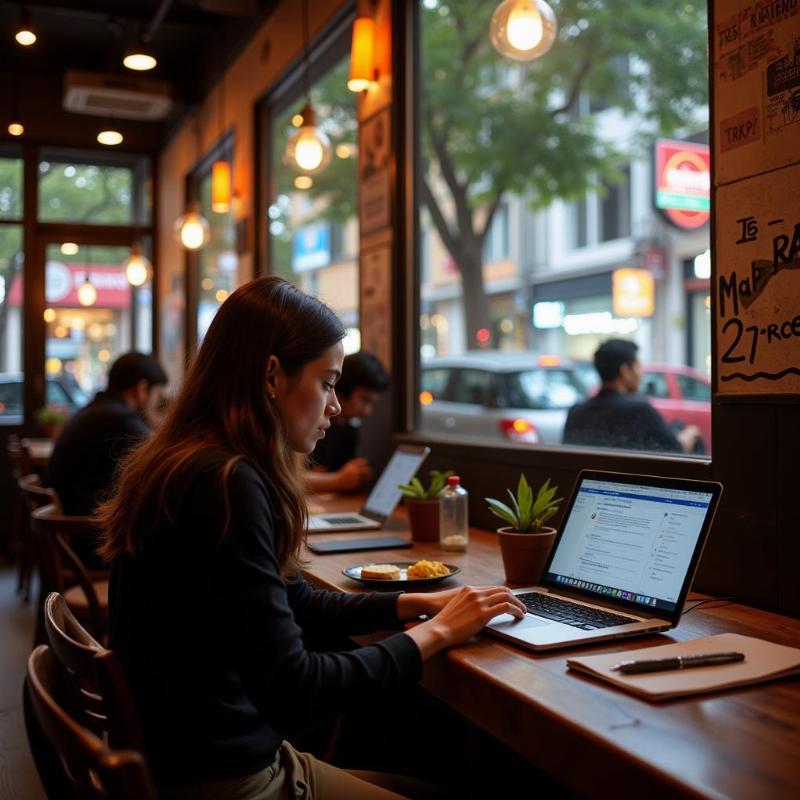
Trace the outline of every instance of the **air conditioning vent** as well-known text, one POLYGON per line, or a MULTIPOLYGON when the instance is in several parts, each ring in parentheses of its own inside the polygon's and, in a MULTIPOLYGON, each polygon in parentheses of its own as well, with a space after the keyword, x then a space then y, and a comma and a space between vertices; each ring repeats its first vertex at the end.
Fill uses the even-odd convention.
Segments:
POLYGON ((165 82, 149 79, 128 79, 124 77, 77 71, 67 71, 65 78, 65 87, 63 103, 64 109, 75 113, 151 121, 163 119, 169 112, 172 106, 169 85, 165 82))

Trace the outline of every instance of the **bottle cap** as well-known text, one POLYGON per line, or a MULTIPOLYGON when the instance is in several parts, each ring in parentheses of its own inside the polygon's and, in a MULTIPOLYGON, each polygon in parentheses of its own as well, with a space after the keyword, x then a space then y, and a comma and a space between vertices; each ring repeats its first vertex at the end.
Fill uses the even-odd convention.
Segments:
POLYGON ((460 485, 460 477, 457 475, 453 475, 448 477, 447 481, 449 486, 455 486, 460 485))

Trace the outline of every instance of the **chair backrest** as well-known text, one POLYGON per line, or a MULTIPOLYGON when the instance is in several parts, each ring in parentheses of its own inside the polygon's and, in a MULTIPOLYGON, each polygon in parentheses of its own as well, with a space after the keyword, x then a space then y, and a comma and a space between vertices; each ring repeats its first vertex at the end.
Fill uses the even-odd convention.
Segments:
POLYGON ((18 480, 17 483, 29 513, 40 507, 56 503, 57 499, 56 493, 53 489, 43 486, 39 475, 32 473, 21 476, 18 480))
POLYGON ((60 514, 54 505, 45 505, 31 512, 31 524, 39 562, 43 596, 53 591, 61 593, 71 586, 79 585, 87 599, 92 631, 101 639, 104 631, 104 614, 92 580, 85 566, 69 544, 70 539, 76 537, 96 537, 97 531, 90 517, 60 514))
POLYGON ((99 735, 105 735, 110 745, 116 748, 129 748, 142 751, 144 747, 140 721, 121 665, 113 652, 103 647, 80 623, 71 612, 63 596, 54 592, 46 597, 44 609, 45 628, 50 647, 73 681, 83 723, 99 735))
POLYGON ((15 482, 24 475, 30 474, 34 471, 28 455, 19 438, 16 434, 9 434, 6 440, 6 451, 12 467, 12 476, 15 482))
POLYGON ((76 720, 72 686, 65 670, 47 645, 39 645, 31 654, 28 661, 26 677, 27 691, 34 720, 57 754, 63 767, 63 777, 69 784, 74 796, 80 800, 107 800, 114 797, 123 800, 157 800, 155 789, 145 761, 140 753, 132 749, 112 750, 98 737, 76 720))

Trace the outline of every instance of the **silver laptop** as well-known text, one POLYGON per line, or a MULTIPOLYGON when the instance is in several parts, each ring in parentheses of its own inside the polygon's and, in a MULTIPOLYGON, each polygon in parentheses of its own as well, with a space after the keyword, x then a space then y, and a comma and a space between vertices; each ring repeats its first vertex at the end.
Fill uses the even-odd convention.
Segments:
POLYGON ((428 447, 407 445, 401 445, 395 451, 366 500, 360 512, 343 512, 309 515, 307 529, 310 533, 322 533, 349 530, 372 530, 381 528, 392 514, 398 505, 401 495, 398 485, 408 484, 414 476, 430 451, 428 447))
POLYGON ((564 520, 539 585, 513 590, 529 611, 521 621, 507 614, 495 617, 484 630, 526 648, 538 651, 671 629, 678 624, 723 489, 720 483, 607 472, 584 471, 579 474, 564 520))

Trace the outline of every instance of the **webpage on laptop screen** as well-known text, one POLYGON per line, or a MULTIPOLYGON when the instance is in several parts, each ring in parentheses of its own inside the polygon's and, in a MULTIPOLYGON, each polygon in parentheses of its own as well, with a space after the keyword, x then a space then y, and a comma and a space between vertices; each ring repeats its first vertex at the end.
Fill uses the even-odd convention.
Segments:
POLYGON ((583 480, 547 576, 550 581, 668 611, 674 611, 712 498, 711 493, 593 480, 583 480))

